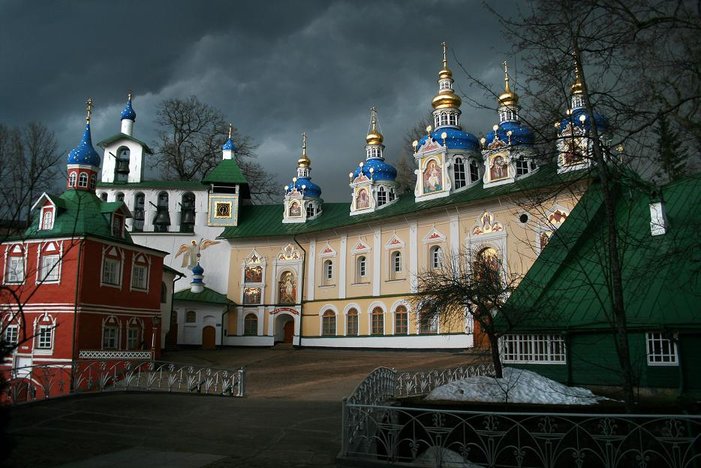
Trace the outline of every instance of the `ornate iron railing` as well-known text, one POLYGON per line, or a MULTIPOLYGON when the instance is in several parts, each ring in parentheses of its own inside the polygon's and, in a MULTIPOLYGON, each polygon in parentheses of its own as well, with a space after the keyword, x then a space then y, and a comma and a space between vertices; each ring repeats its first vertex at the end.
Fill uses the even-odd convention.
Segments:
POLYGON ((76 393, 121 391, 201 393, 226 396, 241 397, 245 396, 245 368, 240 368, 235 370, 206 368, 185 364, 146 360, 112 360, 79 360, 67 365, 39 365, 13 369, 5 376, 7 380, 1 399, 12 404, 44 399, 76 393))
POLYGON ((494 375, 494 366, 490 363, 456 367, 445 369, 436 369, 424 371, 405 371, 397 372, 396 377, 396 386, 395 397, 407 397, 425 395, 429 393, 434 389, 438 387, 454 381, 480 375, 494 375))
POLYGON ((400 465, 407 463, 422 466, 539 467, 549 468, 564 467, 667 467, 674 468, 697 467, 701 464, 701 417, 683 415, 548 414, 454 411, 372 405, 352 404, 346 407, 347 414, 354 420, 365 420, 364 424, 351 433, 352 439, 344 442, 342 456, 347 461, 360 463, 383 462, 400 465))
POLYGON ((440 385, 475 375, 493 375, 493 367, 487 364, 441 370, 400 372, 381 367, 372 372, 342 404, 343 430, 340 458, 345 466, 385 463, 401 466, 408 464, 416 466, 533 467, 637 467, 641 468, 664 467, 683 468, 701 466, 701 416, 539 413, 522 413, 457 411, 393 406, 390 402, 396 398, 426 394, 440 385))

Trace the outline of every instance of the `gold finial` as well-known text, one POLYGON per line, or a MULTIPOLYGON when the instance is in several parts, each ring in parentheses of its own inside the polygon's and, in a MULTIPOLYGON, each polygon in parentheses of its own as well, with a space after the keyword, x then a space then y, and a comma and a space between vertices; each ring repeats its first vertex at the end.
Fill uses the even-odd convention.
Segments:
POLYGON ((383 135, 379 131, 377 127, 377 112, 374 106, 370 108, 371 116, 370 129, 366 138, 366 143, 369 145, 378 145, 382 144, 383 140, 383 135))
POLYGON ((228 135, 228 139, 230 139, 232 138, 232 134, 233 128, 231 123, 229 123, 228 135))
POLYGON ((508 72, 508 68, 507 61, 503 61, 504 72, 504 76, 505 88, 503 93, 499 96, 498 101, 499 106, 515 107, 518 102, 518 95, 510 89, 510 82, 508 72))
POLYGON ((575 53, 573 52, 573 56, 575 68, 575 81, 571 87, 571 92, 574 96, 574 94, 583 94, 584 90, 583 88, 583 84, 581 80, 580 71, 580 67, 577 61, 575 53))
POLYGON ((452 76, 452 71, 448 68, 447 57, 447 44, 444 40, 441 44, 443 48, 443 66, 438 75, 439 91, 432 101, 432 105, 434 109, 453 108, 459 108, 461 104, 461 98, 455 94, 452 88, 453 79, 452 76))
POLYGON ((447 59, 447 42, 443 41, 441 44, 443 48, 443 68, 446 69, 448 68, 447 59))
POLYGON ((86 123, 90 124, 91 116, 92 112, 93 102, 92 98, 88 98, 86 102, 86 111, 87 109, 86 118, 86 123))
POLYGON ((307 136, 306 132, 302 132, 302 154, 298 160, 298 168, 310 167, 311 162, 307 155, 307 136))
POLYGON ((133 92, 134 91, 130 90, 128 92, 128 101, 132 101, 133 99, 133 92))

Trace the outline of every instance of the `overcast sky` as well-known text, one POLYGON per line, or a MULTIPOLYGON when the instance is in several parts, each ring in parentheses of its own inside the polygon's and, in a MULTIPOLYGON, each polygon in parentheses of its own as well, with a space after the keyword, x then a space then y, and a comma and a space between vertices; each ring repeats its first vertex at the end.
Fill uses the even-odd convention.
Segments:
MULTIPOLYGON (((157 104, 164 99, 194 96, 218 108, 241 132, 254 138, 260 162, 283 187, 295 174, 296 161, 300 153, 301 131, 308 132, 308 153, 312 162, 312 179, 321 186, 325 201, 349 201, 348 175, 363 158, 371 105, 377 107, 388 160, 396 158, 406 131, 431 111, 430 101, 437 91, 437 73, 441 67, 441 41, 449 42, 449 60, 459 93, 490 103, 483 90, 471 85, 456 63, 454 55, 471 74, 493 85, 496 92, 503 89, 501 61, 512 60, 509 39, 503 37, 496 19, 477 0, 271 1, 263 2, 219 1, 46 1, 0 0, 0 123, 19 126, 31 121, 43 122, 56 133, 61 150, 69 150, 78 144, 82 133, 87 96, 95 101, 92 129, 95 143, 120 131, 119 115, 130 89, 134 91, 134 108, 137 114, 134 136, 148 143, 155 144, 154 116, 157 104)), ((496 121, 496 110, 475 109, 463 102, 462 127, 476 136, 487 132, 496 121)), ((506 8, 506 2, 495 2, 496 8, 506 8)))

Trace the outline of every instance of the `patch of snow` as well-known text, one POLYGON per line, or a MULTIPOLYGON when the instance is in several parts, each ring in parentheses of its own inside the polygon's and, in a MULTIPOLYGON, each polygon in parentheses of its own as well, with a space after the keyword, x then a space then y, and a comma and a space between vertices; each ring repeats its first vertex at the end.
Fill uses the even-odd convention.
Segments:
POLYGON ((542 376, 532 371, 505 367, 503 371, 503 378, 499 379, 485 376, 478 376, 453 382, 436 388, 425 398, 429 400, 439 400, 508 403, 555 404, 564 405, 593 405, 606 398, 594 395, 590 390, 577 387, 569 387, 542 376))

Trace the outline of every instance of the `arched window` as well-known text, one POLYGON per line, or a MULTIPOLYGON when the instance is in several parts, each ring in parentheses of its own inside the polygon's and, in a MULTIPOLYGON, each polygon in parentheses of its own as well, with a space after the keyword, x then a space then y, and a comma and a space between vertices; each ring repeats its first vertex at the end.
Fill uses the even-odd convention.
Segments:
POLYGON ((373 335, 384 335, 384 310, 380 307, 375 307, 372 311, 371 320, 372 318, 371 333, 373 335))
POLYGON ((196 323, 196 312, 191 310, 186 312, 185 322, 188 323, 196 323))
POLYGON ((96 174, 92 174, 90 177, 90 189, 93 190, 96 188, 96 174))
POLYGON ((464 159, 461 157, 456 157, 454 161, 453 167, 455 184, 455 188, 458 189, 464 187, 466 184, 466 179, 464 159))
POLYGON ((477 161, 473 159, 471 159, 469 165, 470 179, 470 183, 475 182, 480 179, 479 170, 479 165, 477 161))
POLYGON ((438 331, 437 320, 435 317, 431 318, 425 317, 420 317, 419 324, 419 334, 436 334, 438 331))
POLYGON ((245 316, 244 321, 244 336, 256 336, 258 333, 258 319, 255 314, 250 313, 245 316))
POLYGON ((323 262, 323 284, 328 285, 332 284, 333 280, 333 260, 328 259, 323 262))
POLYGON ((407 307, 401 305, 396 308, 395 313, 395 322, 394 331, 395 335, 406 335, 408 332, 408 316, 407 307))
POLYGON ((442 268, 443 264, 443 249, 439 246, 434 246, 430 248, 430 256, 429 260, 431 269, 438 269, 442 268))
POLYGON ((108 194, 105 192, 104 192, 100 194, 100 199, 103 201, 107 201, 108 199, 108 194))
POLYGON ((383 205, 387 203, 387 193, 384 187, 380 186, 378 189, 377 193, 378 207, 383 205))
POLYGON ((181 201, 180 226, 180 232, 187 233, 194 232, 195 218, 195 195, 190 192, 187 192, 182 195, 181 201))
POLYGON ((83 172, 79 174, 78 182, 78 186, 84 188, 88 187, 88 174, 83 172))
POLYGON ((69 187, 75 187, 76 185, 77 176, 76 172, 71 172, 69 176, 69 187))
POLYGON ((306 207, 306 214, 307 218, 311 218, 314 216, 315 212, 315 208, 313 203, 309 202, 307 202, 306 207))
POLYGON ((145 197, 143 193, 137 192, 134 196, 133 226, 133 230, 136 232, 142 232, 144 227, 145 201, 145 197))
POLYGON ((358 312, 356 308, 352 308, 347 312, 346 323, 346 336, 358 336, 358 312))
POLYGON ((400 251, 393 251, 390 256, 390 279, 397 279, 400 275, 403 269, 402 255, 400 251))
POLYGON ((124 193, 120 192, 117 192, 115 197, 117 202, 123 202, 124 200, 124 193))
POLYGON ((356 262, 356 283, 360 283, 365 281, 367 276, 367 262, 365 256, 362 255, 357 257, 356 262))
POLYGON ((156 215, 153 222, 155 232, 168 232, 168 228, 170 224, 169 207, 168 208, 169 201, 168 192, 160 192, 158 196, 157 203, 157 210, 156 215))
POLYGON ((497 250, 491 247, 487 247, 478 252, 473 263, 473 275, 476 280, 481 282, 485 281, 491 284, 495 284, 501 281, 501 277, 500 273, 501 269, 501 261, 497 250))
POLYGON ((120 326, 119 320, 114 316, 110 316, 103 320, 102 341, 102 349, 109 350, 117 350, 120 346, 120 338, 119 334, 120 326))
POLYGON ((322 336, 336 336, 336 314, 331 310, 327 310, 323 313, 322 320, 322 336))
POLYGON ((130 150, 126 147, 120 147, 117 151, 117 157, 115 167, 115 171, 114 178, 115 182, 125 182, 128 180, 130 157, 130 150))

